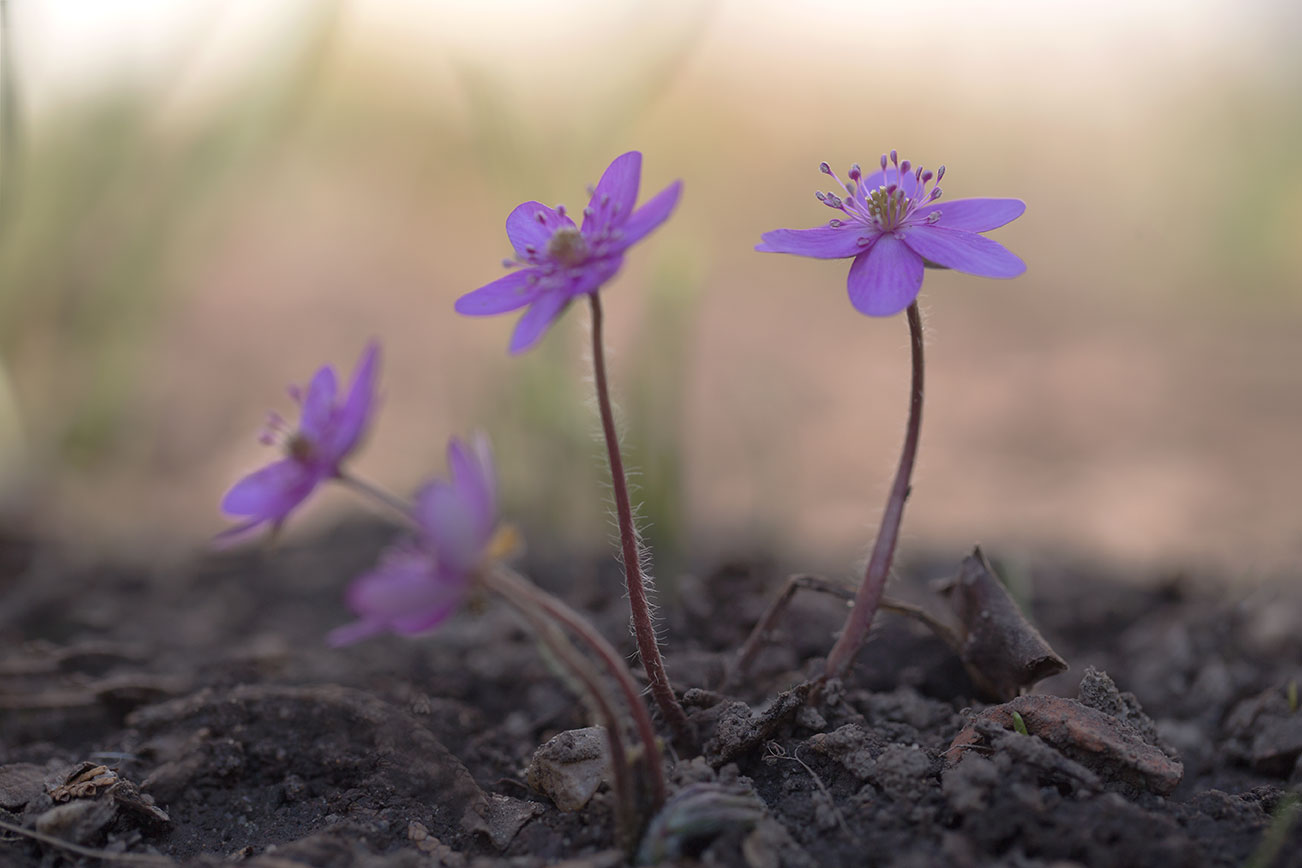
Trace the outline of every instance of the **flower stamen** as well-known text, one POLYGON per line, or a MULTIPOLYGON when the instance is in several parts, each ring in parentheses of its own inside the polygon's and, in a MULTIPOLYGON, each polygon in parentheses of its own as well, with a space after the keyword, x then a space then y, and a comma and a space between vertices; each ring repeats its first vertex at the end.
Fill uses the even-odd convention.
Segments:
POLYGON ((291 429, 285 419, 276 412, 272 411, 267 413, 263 427, 258 436, 258 442, 265 446, 274 446, 285 442, 291 434, 291 429))
POLYGON ((564 266, 571 267, 581 264, 589 258, 590 253, 587 243, 579 229, 571 227, 563 227, 554 233, 548 243, 547 250, 548 256, 556 262, 564 266))
MULTIPOLYGON (((882 181, 874 190, 865 187, 863 173, 859 163, 851 164, 848 182, 842 182, 827 162, 820 163, 819 170, 834 179, 849 195, 846 199, 832 192, 816 192, 816 198, 827 206, 844 213, 851 221, 860 223, 878 232, 895 232, 912 219, 918 219, 917 211, 941 197, 940 181, 944 174, 944 166, 934 173, 920 165, 915 166, 908 160, 900 160, 896 150, 880 157, 882 181), (905 182, 911 175, 912 185, 907 187, 905 182)), ((834 229, 844 225, 846 221, 835 219, 827 224, 834 229)), ((935 223, 939 216, 927 215, 921 219, 935 223)))
MULTIPOLYGON (((310 462, 316 453, 315 445, 312 440, 299 430, 292 429, 286 420, 274 411, 268 413, 264 426, 257 440, 264 446, 279 447, 287 457, 305 463, 310 462)), ((296 387, 291 391, 299 391, 296 387)))

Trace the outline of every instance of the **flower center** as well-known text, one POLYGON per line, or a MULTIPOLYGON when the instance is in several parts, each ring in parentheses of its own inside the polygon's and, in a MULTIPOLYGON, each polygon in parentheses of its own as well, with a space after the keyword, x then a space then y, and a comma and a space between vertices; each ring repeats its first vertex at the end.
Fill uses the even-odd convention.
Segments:
POLYGON ((589 256, 589 250, 586 241, 578 228, 564 227, 556 231, 548 242, 547 251, 549 258, 564 266, 576 266, 587 260, 589 256))
POLYGON ((912 210, 913 202, 902 189, 894 185, 888 186, 882 185, 866 195, 867 210, 883 231, 890 231, 902 224, 912 210))
POLYGON ((294 460, 305 463, 311 460, 315 452, 314 444, 300 432, 296 432, 287 438, 284 444, 284 449, 287 456, 294 460))
MULTIPOLYGON (((852 165, 849 173, 850 183, 842 182, 825 162, 820 165, 820 171, 832 177, 849 194, 846 199, 834 193, 817 192, 816 197, 826 205, 842 212, 853 221, 882 233, 895 231, 910 221, 935 222, 939 214, 920 213, 941 196, 940 182, 946 170, 943 165, 934 173, 920 166, 914 167, 908 160, 900 161, 895 150, 880 158, 881 182, 875 189, 870 189, 863 183, 864 177, 859 164, 852 165)), ((829 225, 840 226, 845 222, 837 219, 829 225)))
MULTIPOLYGON (((258 439, 265 446, 278 446, 288 458, 305 463, 312 461, 316 453, 315 443, 300 431, 292 429, 288 423, 278 413, 272 412, 267 415, 266 421, 258 439)), ((290 387, 291 396, 298 403, 302 404, 302 393, 298 387, 290 387)))

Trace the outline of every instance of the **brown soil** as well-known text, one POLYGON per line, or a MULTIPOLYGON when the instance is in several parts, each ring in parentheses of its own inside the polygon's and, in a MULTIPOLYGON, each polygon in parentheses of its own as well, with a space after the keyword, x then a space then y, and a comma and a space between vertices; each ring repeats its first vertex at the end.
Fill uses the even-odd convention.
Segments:
MULTIPOLYGON (((478 599, 434 635, 414 641, 388 637, 337 651, 323 646, 324 633, 347 620, 340 593, 350 577, 370 564, 390 532, 348 525, 314 544, 211 556, 180 570, 78 565, 55 549, 9 541, 0 550, 0 821, 42 834, 0 833, 0 864, 58 866, 110 859, 129 864, 320 866, 619 865, 605 789, 578 811, 562 812, 524 781, 532 752, 555 734, 592 723, 503 605, 478 599)), ((914 622, 883 614, 853 673, 812 703, 792 688, 815 671, 841 618, 842 602, 824 595, 799 596, 747 676, 728 694, 711 692, 784 576, 770 563, 747 563, 702 570, 663 602, 669 668, 702 732, 702 756, 668 756, 671 804, 648 833, 643 852, 671 864, 749 866, 1302 866, 1302 822, 1295 822, 1302 783, 1302 604, 1297 587, 1263 588, 1236 600, 1185 577, 1118 583, 1097 570, 1076 567, 1036 572, 1031 619, 1072 668, 1003 706, 982 704, 962 665, 945 644, 914 622)), ((564 564, 526 564, 539 581, 594 616, 604 634, 629 646, 617 569, 604 564, 584 587, 563 586, 564 564)), ((954 574, 958 563, 916 563, 902 571, 893 592, 945 613, 926 582, 954 574)))

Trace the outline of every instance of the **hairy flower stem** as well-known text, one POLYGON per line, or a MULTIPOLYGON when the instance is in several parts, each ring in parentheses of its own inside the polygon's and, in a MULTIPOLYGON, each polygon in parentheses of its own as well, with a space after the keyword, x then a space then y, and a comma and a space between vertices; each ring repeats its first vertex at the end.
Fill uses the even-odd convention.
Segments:
POLYGON ((824 678, 840 677, 850 664, 861 645, 881 601, 893 558, 904 508, 910 489, 910 481, 918 447, 923 399, 923 332, 919 310, 916 301, 906 309, 911 339, 912 380, 906 436, 898 468, 864 578, 856 594, 854 603, 839 637, 826 659, 824 678))
POLYGON ((592 350, 596 389, 604 436, 606 442, 621 541, 622 558, 630 604, 632 623, 640 657, 649 680, 651 692, 664 718, 675 734, 675 741, 690 746, 695 741, 690 722, 674 694, 665 670, 656 637, 641 567, 638 535, 633 520, 625 474, 609 394, 605 365, 601 305, 598 293, 589 293, 592 319, 592 350))
MULTIPOLYGON (((567 605, 503 564, 498 563, 478 573, 482 582, 508 600, 534 626, 545 641, 543 626, 554 632, 556 623, 568 630, 594 653, 623 695, 643 749, 652 811, 657 810, 665 800, 665 787, 659 747, 649 711, 638 687, 621 656, 589 622, 567 605)), ((377 486, 341 473, 337 480, 355 491, 400 514, 407 523, 415 523, 410 506, 395 495, 377 486)), ((557 656, 586 687, 588 683, 579 667, 571 665, 574 654, 556 652, 557 656)), ((617 753, 612 744, 612 762, 623 753, 622 746, 617 753)), ((577 664, 590 669, 586 661, 580 657, 577 664)), ((588 688, 598 700, 597 691, 588 688)), ((546 643, 555 653, 551 641, 546 643)))
POLYGON ((507 600, 520 614, 557 661, 576 679, 601 718, 607 739, 614 784, 617 837, 624 849, 631 852, 638 842, 642 825, 622 733, 622 724, 600 675, 586 658, 578 652, 552 619, 547 618, 537 604, 536 596, 542 592, 521 577, 499 570, 485 570, 480 573, 480 580, 507 600))
POLYGON ((645 764, 653 811, 658 809, 665 800, 665 787, 659 747, 649 712, 637 685, 619 653, 579 614, 563 602, 504 565, 499 564, 484 579, 485 583, 505 596, 509 594, 519 599, 528 599, 533 606, 567 629, 590 648, 616 683, 624 697, 640 741, 643 745, 645 764))

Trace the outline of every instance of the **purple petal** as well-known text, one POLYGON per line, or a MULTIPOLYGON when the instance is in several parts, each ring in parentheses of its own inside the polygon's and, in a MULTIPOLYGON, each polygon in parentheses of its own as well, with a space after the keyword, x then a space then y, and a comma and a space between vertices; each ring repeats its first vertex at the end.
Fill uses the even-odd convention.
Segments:
POLYGON ((605 171, 595 188, 584 217, 582 232, 587 235, 613 225, 617 226, 628 220, 633 211, 639 190, 642 156, 639 151, 630 151, 616 158, 605 171))
POLYGON ((393 631, 403 635, 414 635, 430 630, 446 620, 459 606, 464 594, 465 582, 452 586, 448 586, 438 591, 436 597, 433 591, 423 607, 408 614, 394 619, 391 625, 393 631))
POLYGON ((581 295, 593 292, 615 277, 623 264, 623 254, 601 258, 592 260, 580 267, 571 271, 563 284, 563 292, 571 299, 581 295))
POLYGON ((349 608, 361 618, 358 623, 340 628, 331 634, 328 641, 335 645, 356 641, 385 629, 406 634, 422 632, 436 626, 455 610, 464 592, 464 582, 441 575, 429 558, 415 552, 402 552, 389 554, 376 569, 356 579, 349 588, 346 597, 349 608))
POLYGON ((625 249, 640 240, 665 221, 670 215, 676 206, 681 194, 682 181, 675 182, 638 208, 627 221, 618 229, 618 249, 625 249))
POLYGON ((785 253, 823 259, 832 259, 856 256, 864 252, 872 245, 875 231, 859 224, 848 224, 838 227, 821 227, 802 230, 780 229, 764 233, 761 243, 754 249, 761 252, 785 253))
POLYGON ((243 477, 227 492, 221 503, 221 510, 231 516, 250 516, 262 521, 281 519, 306 499, 321 480, 321 474, 312 467, 293 459, 286 458, 273 463, 243 477))
POLYGON ((436 480, 423 488, 417 495, 417 521, 433 546, 439 563, 453 573, 469 573, 478 564, 491 531, 491 526, 485 528, 481 515, 476 514, 464 500, 455 485, 442 480, 436 480))
POLYGON ((518 354, 530 348, 539 340, 555 319, 559 317, 573 296, 563 292, 554 290, 542 294, 535 300, 517 324, 510 341, 509 350, 511 354, 518 354))
POLYGON ((353 451, 364 432, 375 403, 376 380, 378 376, 380 349, 378 342, 371 340, 364 349, 354 373, 348 396, 335 415, 329 431, 320 443, 321 459, 332 466, 336 471, 340 461, 353 451))
POLYGON ((542 259, 552 235, 559 229, 567 227, 574 228, 574 223, 569 217, 560 215, 556 210, 535 201, 528 201, 516 207, 508 216, 506 223, 507 234, 518 256, 527 261, 536 262, 542 259))
POLYGON ((496 523, 495 492, 495 482, 491 477, 491 455, 486 453, 487 439, 480 436, 472 446, 455 437, 448 442, 448 464, 451 481, 463 506, 469 513, 475 527, 481 529, 481 535, 487 535, 496 523), (484 464, 485 458, 490 464, 484 464))
POLYGON ((915 299, 921 287, 924 271, 922 258, 892 234, 883 234, 870 250, 859 255, 851 265, 847 281, 848 290, 853 306, 862 313, 872 316, 890 316, 906 309, 915 299))
POLYGON ((914 224, 904 230, 904 243, 919 255, 939 265, 974 275, 999 278, 1010 278, 1025 273, 1025 263, 1001 245, 978 234, 926 224, 914 224))
POLYGON ((455 312, 471 316, 493 315, 517 309, 530 303, 537 297, 539 269, 527 268, 514 271, 458 298, 454 306, 455 312))
POLYGON ((918 213, 925 216, 938 211, 941 215, 940 219, 934 224, 942 228, 975 232, 984 232, 1000 227, 1021 216, 1027 208, 1022 200, 1009 198, 975 198, 950 201, 939 200, 935 203, 922 209, 918 213))
POLYGON ((337 379, 333 367, 325 366, 317 371, 308 387, 301 409, 299 431, 309 440, 315 443, 322 438, 328 428, 334 408, 334 403, 337 392, 337 379))
POLYGON ((449 470, 449 475, 454 485, 460 480, 469 480, 475 473, 475 460, 472 456, 466 444, 458 437, 450 438, 447 447, 447 462, 449 470))
POLYGON ((486 434, 481 431, 476 431, 471 434, 470 446, 475 456, 486 495, 487 513, 492 516, 494 525, 496 525, 498 514, 497 481, 495 462, 490 441, 486 434))

